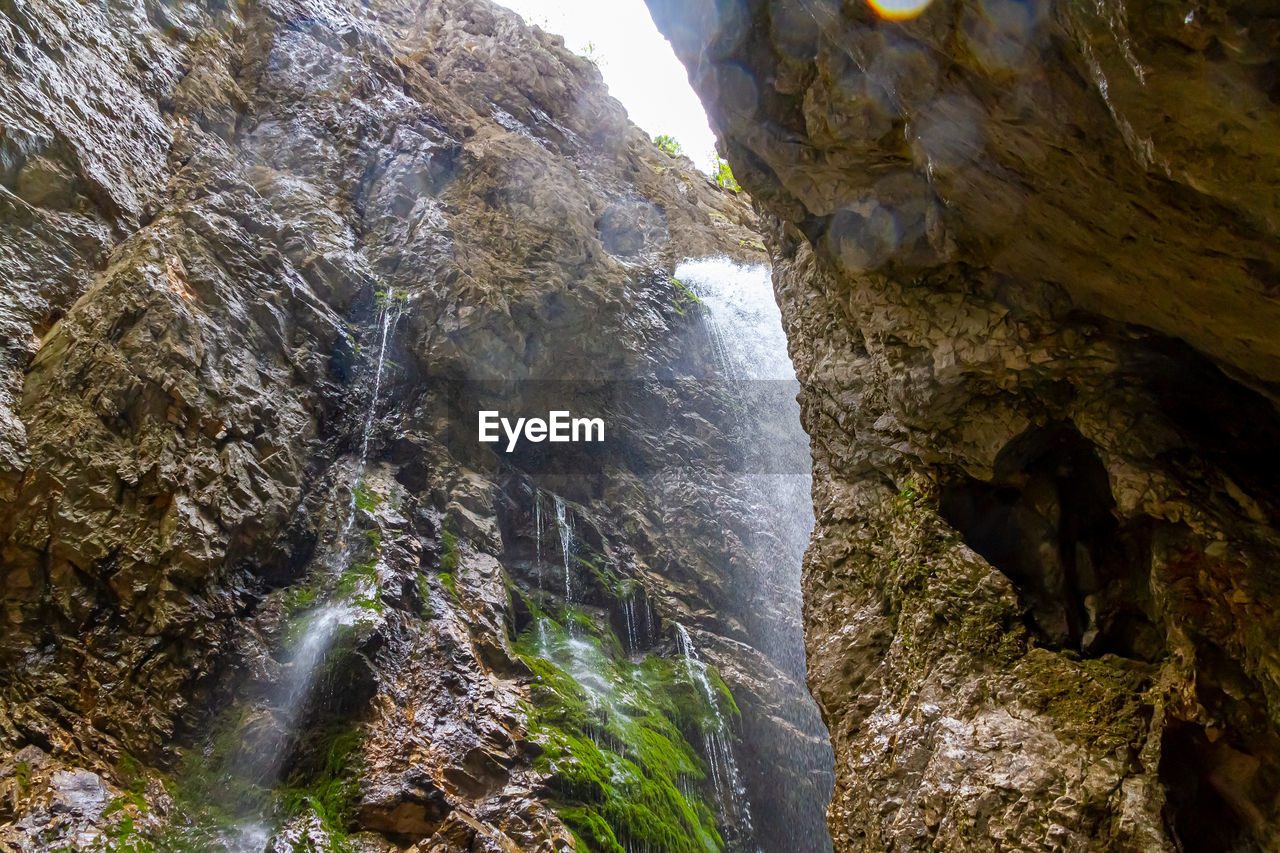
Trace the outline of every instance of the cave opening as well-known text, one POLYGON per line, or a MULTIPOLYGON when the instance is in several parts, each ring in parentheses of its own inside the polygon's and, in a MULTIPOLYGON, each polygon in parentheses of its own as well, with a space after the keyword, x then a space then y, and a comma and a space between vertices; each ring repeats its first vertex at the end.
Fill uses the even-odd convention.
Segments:
POLYGON ((1252 853, 1263 850, 1257 844, 1255 831, 1263 822, 1262 816, 1249 794, 1259 770, 1259 759, 1229 746, 1221 733, 1191 723, 1175 721, 1163 733, 1158 774, 1166 793, 1163 819, 1180 853, 1252 853))
POLYGON ((1148 521, 1122 522, 1116 518, 1107 472, 1093 446, 1070 424, 1056 423, 1032 428, 1009 443, 997 457, 993 479, 985 481, 964 477, 943 484, 940 496, 940 513, 964 538, 967 544, 1010 578, 1019 591, 1029 626, 1046 646, 1094 656, 1110 653, 1151 662, 1164 655, 1163 633, 1154 622, 1149 583, 1151 525, 1148 521))

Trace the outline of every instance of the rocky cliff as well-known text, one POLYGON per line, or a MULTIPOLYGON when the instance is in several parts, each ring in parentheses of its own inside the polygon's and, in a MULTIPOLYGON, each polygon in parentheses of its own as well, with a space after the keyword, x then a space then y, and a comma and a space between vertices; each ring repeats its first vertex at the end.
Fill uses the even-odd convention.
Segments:
POLYGON ((834 739, 838 781, 828 817, 837 850, 1273 850, 1280 846, 1280 660, 1277 656, 1277 394, 1280 305, 1277 292, 1277 32, 1276 10, 1250 3, 936 1, 905 21, 879 17, 871 4, 817 0, 648 1, 702 96, 737 178, 775 222, 768 241, 813 447, 817 528, 804 566, 809 682, 834 739))
POLYGON ((693 294, 671 274, 682 258, 720 255, 763 264, 754 215, 742 200, 656 148, 607 95, 594 65, 485 0, 401 2, 38 0, 0 7, 0 270, 1 274, 0 551, 5 623, 0 645, 0 838, 8 850, 594 850, 821 849, 830 760, 822 728, 784 639, 797 614, 768 605, 767 592, 789 583, 776 559, 748 542, 755 520, 734 476, 738 451, 721 428, 735 415, 693 294), (555 407, 591 413, 612 412, 606 444, 553 454, 499 454, 473 440, 478 409, 533 416, 555 407))

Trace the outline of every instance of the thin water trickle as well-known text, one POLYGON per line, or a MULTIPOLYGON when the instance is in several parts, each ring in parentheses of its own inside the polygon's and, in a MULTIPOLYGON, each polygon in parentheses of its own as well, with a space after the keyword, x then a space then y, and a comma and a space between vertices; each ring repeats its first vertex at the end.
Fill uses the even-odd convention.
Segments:
POLYGON ((350 554, 350 539, 358 513, 357 496, 357 486, 367 467, 369 446, 379 401, 388 345, 402 313, 400 302, 394 291, 389 289, 386 294, 380 314, 380 337, 378 354, 373 379, 373 387, 370 404, 363 420, 360 450, 355 481, 351 484, 346 516, 339 538, 339 550, 337 558, 330 563, 331 572, 340 573, 345 570, 350 554))
POLYGON ((727 718, 721 708, 719 696, 707 677, 705 665, 698 658, 692 639, 684 626, 676 622, 675 627, 679 652, 683 659, 689 681, 698 689, 707 705, 710 716, 711 727, 703 727, 704 752, 711 773, 718 815, 723 825, 745 843, 753 843, 754 833, 746 787, 740 772, 731 743, 732 732, 727 718))
POLYGON ((627 637, 627 647, 629 652, 636 650, 639 645, 639 639, 635 628, 634 607, 634 599, 633 595, 629 595, 622 603, 627 637))
MULTIPOLYGON (((544 566, 542 552, 542 502, 541 491, 535 487, 533 491, 535 523, 535 567, 536 579, 539 592, 544 592, 544 566)), ((541 615, 536 618, 537 643, 539 655, 544 657, 548 654, 546 617, 541 615)))
MULTIPOLYGON (((274 740, 274 748, 241 749, 234 764, 246 778, 255 779, 269 786, 278 781, 304 712, 310 703, 322 667, 342 626, 353 624, 361 614, 349 601, 336 599, 331 588, 324 601, 302 617, 305 621, 297 637, 282 656, 285 661, 282 679, 272 687, 266 698, 277 728, 284 736, 274 740)), ((389 345, 402 313, 402 304, 393 290, 387 290, 379 315, 380 337, 369 405, 362 422, 360 449, 353 480, 348 485, 350 494, 334 552, 324 564, 330 579, 336 579, 346 570, 351 559, 351 541, 358 515, 358 489, 367 467, 370 444, 380 398, 389 345)), ((241 818, 229 842, 236 853, 261 853, 268 845, 271 834, 263 812, 258 812, 241 818)))
POLYGON ((574 602, 571 574, 571 553, 574 546, 574 533, 571 522, 568 517, 566 504, 559 495, 554 495, 554 502, 557 526, 564 563, 564 599, 566 604, 571 606, 574 602))

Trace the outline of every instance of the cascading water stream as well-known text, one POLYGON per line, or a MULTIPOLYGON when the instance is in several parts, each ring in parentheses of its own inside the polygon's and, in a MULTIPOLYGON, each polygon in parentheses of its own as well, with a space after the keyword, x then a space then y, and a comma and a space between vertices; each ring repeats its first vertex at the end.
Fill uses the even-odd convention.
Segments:
MULTIPOLYGON (((739 496, 758 523, 747 541, 753 567, 738 576, 739 605, 748 615, 753 643, 792 677, 798 695, 805 695, 805 657, 802 624, 801 565, 813 526, 809 448, 796 398, 799 389, 773 287, 771 270, 766 266, 743 266, 721 258, 686 261, 678 266, 674 275, 700 299, 700 314, 720 380, 726 384, 743 415, 735 426, 745 466, 732 478, 739 496)), ((719 800, 726 794, 747 816, 745 791, 737 792, 743 780, 726 776, 736 764, 727 725, 709 736, 707 747, 719 800)), ((792 841, 801 849, 815 853, 831 850, 831 839, 821 821, 796 829, 792 841)), ((825 739, 802 764, 829 774, 834 760, 825 739)), ((694 678, 696 657, 686 631, 679 627, 678 634, 694 678)), ((704 674, 699 687, 710 689, 704 674)))
MULTIPOLYGON (((358 487, 367 467, 370 443, 375 423, 389 346, 404 307, 393 290, 388 290, 383 298, 379 316, 380 338, 369 405, 362 422, 360 448, 336 550, 325 563, 326 577, 319 581, 327 587, 324 602, 303 616, 303 626, 285 655, 288 659, 281 680, 274 685, 266 696, 279 735, 263 748, 263 744, 241 749, 233 763, 239 775, 267 787, 277 783, 304 712, 309 704, 321 670, 341 626, 350 623, 359 615, 349 596, 338 596, 333 588, 351 560, 351 539, 358 515, 358 487)), ((240 820, 232 843, 232 853, 262 853, 270 839, 263 814, 255 813, 240 820)))
MULTIPOLYGON (((535 569, 537 586, 540 593, 545 591, 544 580, 544 565, 542 551, 542 492, 535 487, 533 491, 535 526, 535 569)), ((546 617, 541 615, 536 618, 537 644, 540 656, 546 657, 548 653, 546 617)))
POLYGON ((771 628, 758 630, 760 649, 782 665, 803 684, 805 660, 800 618, 800 567, 813 525, 808 439, 800 426, 800 412, 795 396, 799 388, 789 355, 780 312, 774 297, 769 267, 746 267, 725 259, 703 259, 681 263, 675 273, 702 301, 702 316, 723 380, 730 384, 746 412, 739 427, 743 433, 745 466, 740 478, 743 498, 751 502, 754 517, 760 521, 752 546, 762 567, 750 578, 745 578, 759 604, 769 603, 789 616, 771 628))
POLYGON ((574 603, 571 575, 571 552, 574 541, 574 533, 572 525, 567 516, 567 508, 565 502, 559 495, 554 495, 554 502, 557 527, 559 535, 564 564, 564 600, 568 606, 574 603))
POLYGON ((699 660, 690 635, 684 626, 676 622, 675 627, 679 652, 683 659, 689 681, 701 694, 708 708, 709 724, 702 726, 704 752, 711 774, 719 819, 724 827, 743 844, 753 844, 754 833, 746 789, 731 745, 732 729, 720 705, 720 700, 706 673, 705 665, 699 660))
MULTIPOLYGON (((751 559, 734 578, 731 605, 745 608, 756 645, 795 680, 795 696, 805 696, 803 642, 800 627, 800 562, 812 526, 807 439, 800 428, 795 379, 767 267, 750 268, 715 259, 682 264, 675 272, 700 299, 708 353, 715 378, 724 383, 730 405, 748 413, 743 429, 728 425, 725 432, 741 444, 747 468, 707 471, 758 524, 744 537, 751 559)), ((538 656, 554 664, 577 685, 567 701, 585 704, 576 736, 588 739, 608 755, 635 756, 644 739, 628 739, 637 726, 636 708, 645 706, 631 679, 644 677, 646 663, 635 656, 658 642, 659 634, 649 598, 637 579, 615 579, 608 585, 620 612, 610 614, 629 661, 620 662, 601 637, 597 589, 587 568, 594 565, 584 508, 533 487, 534 573, 543 606, 558 598, 564 611, 538 608, 532 637, 538 656)), ((770 800, 760 812, 753 812, 750 796, 769 797, 768 782, 744 756, 768 752, 737 740, 732 702, 710 666, 700 659, 687 629, 677 624, 678 656, 672 660, 676 682, 689 687, 700 724, 682 733, 705 760, 706 776, 669 777, 670 783, 691 802, 702 801, 719 826, 723 847, 707 837, 707 849, 736 853, 760 853, 756 824, 779 813, 770 800)), ((798 850, 814 853, 832 849, 829 836, 807 825, 794 833, 798 850)), ((831 764, 829 752, 797 765, 820 772, 831 764)), ((639 853, 646 847, 618 837, 625 849, 639 853)), ((761 835, 773 838, 787 833, 772 831, 761 835)))
MULTIPOLYGON (((589 640, 579 634, 579 628, 572 613, 567 613, 565 627, 566 631, 565 648, 568 657, 564 662, 566 670, 586 692, 588 700, 593 707, 600 708, 613 705, 614 697, 612 687, 602 675, 603 670, 595 649, 589 640)), ((567 608, 572 608, 575 602, 571 565, 576 544, 576 536, 567 505, 561 496, 553 494, 556 525, 563 559, 564 577, 564 602, 567 608)))
MULTIPOLYGON (((385 294, 380 315, 380 339, 370 403, 363 422, 360 450, 357 465, 356 481, 362 477, 367 467, 369 445, 376 415, 389 342, 402 313, 401 304, 394 291, 390 289, 385 294)), ((339 540, 339 555, 330 567, 338 573, 344 571, 350 555, 349 540, 358 512, 356 483, 351 485, 347 511, 339 540)))

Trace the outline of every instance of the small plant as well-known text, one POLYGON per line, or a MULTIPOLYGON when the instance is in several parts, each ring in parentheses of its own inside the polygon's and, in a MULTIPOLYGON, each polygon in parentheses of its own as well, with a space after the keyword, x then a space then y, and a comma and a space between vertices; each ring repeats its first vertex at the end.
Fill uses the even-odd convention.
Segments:
POLYGON ((455 601, 459 601, 459 596, 456 579, 452 573, 446 572, 442 572, 439 576, 441 584, 455 601))
POLYGON ((740 193, 742 188, 735 178, 727 161, 717 156, 716 161, 716 174, 713 176, 716 183, 721 187, 736 193, 740 193))
POLYGON ((431 591, 427 575, 422 574, 418 574, 417 579, 417 585, 419 612, 422 618, 428 620, 433 618, 434 614, 430 598, 431 591))
POLYGON ((321 591, 319 585, 312 581, 303 581, 287 590, 283 595, 282 604, 286 615, 292 616, 310 608, 317 602, 321 591))
POLYGON ((460 563, 460 552, 457 535, 447 528, 442 531, 442 553, 440 561, 440 567, 443 573, 452 573, 457 571, 460 563))
POLYGON ((669 135, 663 134, 654 138, 654 142, 660 150, 672 157, 678 157, 683 155, 683 151, 679 142, 673 137, 669 135))
POLYGON ((371 513, 382 503, 384 497, 372 492, 363 482, 359 482, 355 487, 353 491, 353 499, 356 507, 361 511, 371 513))
POLYGON ((669 279, 677 291, 672 301, 673 307, 677 314, 682 316, 686 314, 688 309, 693 306, 703 307, 704 303, 682 280, 673 277, 669 279))
POLYGON ((31 784, 32 770, 30 763, 24 760, 19 760, 16 765, 15 774, 20 794, 25 796, 30 789, 31 784))

